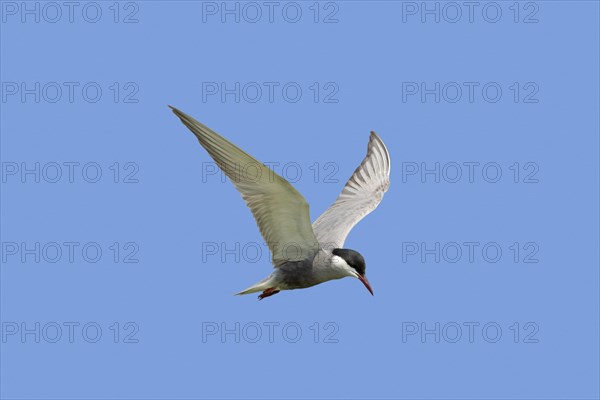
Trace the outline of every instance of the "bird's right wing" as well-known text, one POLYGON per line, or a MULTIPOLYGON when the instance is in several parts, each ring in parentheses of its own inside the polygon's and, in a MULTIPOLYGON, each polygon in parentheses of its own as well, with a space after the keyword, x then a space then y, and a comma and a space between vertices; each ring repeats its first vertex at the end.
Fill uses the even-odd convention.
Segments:
POLYGON ((361 220, 378 206, 389 186, 389 178, 391 165, 390 156, 384 143, 375 132, 371 132, 368 148, 367 155, 348 181, 337 199, 313 224, 313 230, 321 246, 329 250, 336 248, 343 248, 345 240, 351 229, 361 220))
POLYGON ((171 107, 173 111, 181 120, 195 135, 200 143, 223 171, 230 179, 240 193, 253 214, 262 235, 272 253, 272 262, 276 268, 287 261, 298 261, 314 256, 319 250, 318 244, 310 223, 309 206, 303 196, 286 180, 245 152, 206 126, 176 108, 171 107))

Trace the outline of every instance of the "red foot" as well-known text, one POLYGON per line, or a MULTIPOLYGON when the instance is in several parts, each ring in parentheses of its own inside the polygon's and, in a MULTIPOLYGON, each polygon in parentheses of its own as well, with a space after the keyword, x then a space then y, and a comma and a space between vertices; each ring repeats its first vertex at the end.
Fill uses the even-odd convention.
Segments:
POLYGON ((276 294, 280 292, 280 290, 277 290, 273 288, 268 288, 270 289, 264 290, 262 294, 258 296, 258 299, 261 300, 265 298, 276 294))

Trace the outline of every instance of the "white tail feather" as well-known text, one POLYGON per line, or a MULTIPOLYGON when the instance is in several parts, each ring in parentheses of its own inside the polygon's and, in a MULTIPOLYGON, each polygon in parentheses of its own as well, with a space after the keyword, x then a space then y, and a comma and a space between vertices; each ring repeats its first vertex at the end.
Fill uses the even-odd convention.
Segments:
POLYGON ((273 287, 270 280, 270 276, 266 278, 257 283, 250 287, 240 292, 235 294, 236 295, 244 295, 253 293, 260 292, 273 287))

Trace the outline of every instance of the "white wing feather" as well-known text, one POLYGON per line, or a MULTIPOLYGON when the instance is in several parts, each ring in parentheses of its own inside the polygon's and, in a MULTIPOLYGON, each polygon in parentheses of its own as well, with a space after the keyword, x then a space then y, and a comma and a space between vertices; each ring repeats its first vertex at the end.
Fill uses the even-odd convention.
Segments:
POLYGON ((309 206, 303 196, 286 180, 272 171, 263 164, 206 126, 181 111, 171 107, 173 111, 189 129, 193 132, 201 144, 224 172, 230 179, 240 193, 253 214, 261 233, 272 253, 272 262, 276 268, 287 261, 296 261, 311 257, 319 250, 318 244, 310 223, 309 206))
POLYGON ((313 230, 321 246, 328 250, 335 248, 343 248, 346 238, 353 227, 361 220, 378 206, 389 187, 389 179, 391 163, 389 154, 385 145, 375 132, 371 132, 367 153, 365 158, 350 178, 336 201, 313 223, 313 230))

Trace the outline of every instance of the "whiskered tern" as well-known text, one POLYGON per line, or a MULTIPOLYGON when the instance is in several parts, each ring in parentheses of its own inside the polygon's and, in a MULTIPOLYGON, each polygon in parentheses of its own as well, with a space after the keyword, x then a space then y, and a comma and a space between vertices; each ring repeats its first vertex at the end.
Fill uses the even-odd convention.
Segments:
POLYGON ((347 235, 355 225, 378 206, 389 186, 390 156, 384 143, 375 132, 371 132, 366 156, 350 178, 335 202, 311 225, 308 204, 302 195, 286 180, 245 152, 200 122, 171 106, 173 111, 194 134, 216 163, 230 179, 249 207, 272 254, 272 260, 275 270, 267 278, 236 294, 240 295, 261 292, 259 300, 286 290, 307 288, 330 280, 351 277, 359 279, 373 296, 373 291, 365 273, 366 265, 363 257, 357 251, 343 248, 347 235), (238 171, 250 166, 258 172, 250 177, 238 171))

